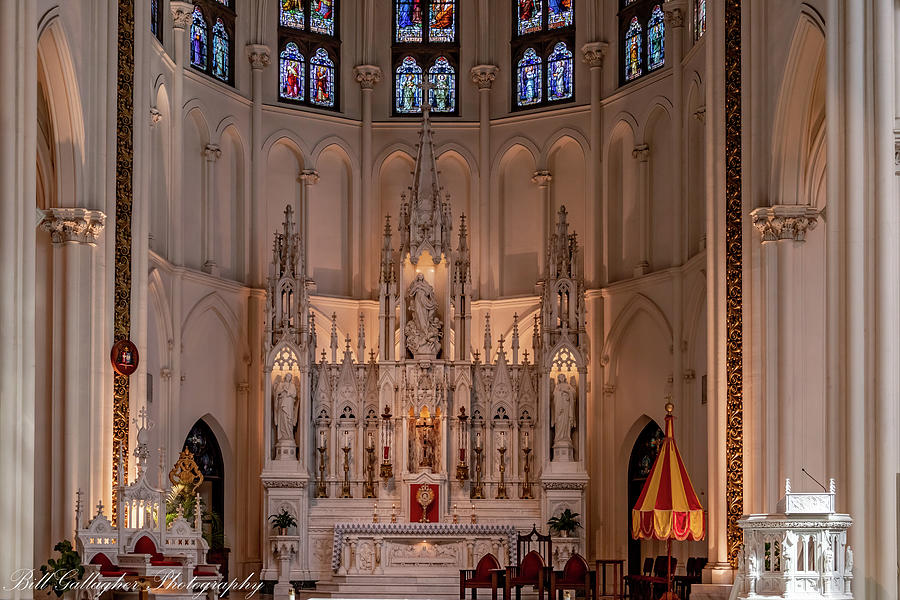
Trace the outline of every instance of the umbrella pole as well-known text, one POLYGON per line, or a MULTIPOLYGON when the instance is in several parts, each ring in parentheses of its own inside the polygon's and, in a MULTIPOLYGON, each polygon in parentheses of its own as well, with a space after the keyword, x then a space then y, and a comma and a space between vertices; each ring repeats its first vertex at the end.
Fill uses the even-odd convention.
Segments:
POLYGON ((671 600, 673 596, 672 591, 672 584, 671 561, 671 538, 667 538, 667 600, 671 600))

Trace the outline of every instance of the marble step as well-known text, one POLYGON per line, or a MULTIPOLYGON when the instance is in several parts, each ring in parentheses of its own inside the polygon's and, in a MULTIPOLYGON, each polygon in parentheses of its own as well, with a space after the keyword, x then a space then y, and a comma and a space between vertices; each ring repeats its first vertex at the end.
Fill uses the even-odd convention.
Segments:
MULTIPOLYGON (((457 600, 459 596, 459 577, 444 575, 426 576, 420 575, 402 576, 385 576, 358 575, 356 576, 336 576, 331 582, 320 582, 314 590, 304 590, 299 596, 298 600, 336 599, 421 600, 457 600)), ((536 590, 522 589, 522 600, 530 600, 537 597, 536 590)), ((479 600, 490 600, 491 596, 490 590, 478 590, 479 600)), ((467 590, 466 596, 467 600, 471 598, 471 590, 467 590)), ((500 589, 498 598, 503 598, 503 593, 500 589)))

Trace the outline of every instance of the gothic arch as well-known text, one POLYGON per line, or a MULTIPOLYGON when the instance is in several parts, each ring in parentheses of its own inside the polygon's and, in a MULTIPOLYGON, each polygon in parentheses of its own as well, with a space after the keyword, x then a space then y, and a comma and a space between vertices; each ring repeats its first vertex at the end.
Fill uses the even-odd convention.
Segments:
POLYGON ((438 160, 446 154, 451 153, 458 155, 463 162, 467 165, 470 175, 474 181, 479 176, 477 160, 470 150, 460 143, 454 142, 447 142, 440 145, 435 148, 435 155, 438 160))
POLYGON ((607 338, 601 357, 601 364, 605 365, 604 372, 607 378, 605 385, 615 385, 617 374, 616 364, 619 346, 624 335, 637 314, 642 312, 646 314, 657 327, 669 344, 671 352, 672 336, 672 328, 664 314, 657 304, 643 294, 637 293, 618 314, 607 338))
POLYGON ((155 315, 157 323, 157 338, 160 343, 157 354, 160 366, 168 364, 169 357, 168 344, 174 341, 174 337, 171 308, 168 301, 163 281, 158 268, 153 268, 149 274, 148 297, 151 309, 155 315))
POLYGON ((495 180, 498 170, 511 150, 517 146, 522 147, 530 153, 535 163, 535 168, 540 168, 541 153, 539 147, 530 139, 524 136, 514 136, 503 143, 494 154, 494 158, 492 162, 491 169, 492 176, 495 180))
POLYGON ((633 114, 627 111, 621 111, 611 122, 615 124, 610 129, 610 133, 607 137, 606 147, 604 149, 604 158, 609 154, 609 149, 613 142, 615 132, 621 132, 623 127, 628 127, 635 144, 640 143, 636 140, 642 139, 643 134, 642 130, 633 114))
MULTIPOLYGON (((671 119, 673 108, 673 106, 670 100, 664 96, 658 95, 653 98, 648 104, 644 121, 645 125, 645 129, 648 128, 651 119, 654 115, 654 113, 661 110, 671 119)), ((647 136, 646 130, 643 137, 647 136)))
POLYGON ((568 139, 577 143, 580 147, 582 152, 586 157, 590 155, 591 147, 589 141, 583 132, 571 127, 563 127, 552 134, 547 140, 545 144, 538 160, 538 164, 547 165, 549 162, 549 157, 559 144, 568 139))
POLYGON ((237 316, 217 292, 211 292, 198 301, 188 312, 183 321, 182 328, 182 337, 181 344, 188 337, 194 325, 206 312, 210 312, 217 317, 222 324, 234 348, 236 364, 234 366, 235 376, 238 376, 238 366, 241 356, 247 362, 250 357, 249 349, 242 337, 238 328, 239 321, 237 316))
POLYGON ((354 148, 344 139, 335 135, 329 135, 318 142, 311 151, 310 156, 310 164, 317 164, 320 156, 323 152, 331 147, 339 147, 346 155, 347 159, 353 170, 354 174, 360 172, 360 166, 358 157, 354 148))
POLYGON ((280 143, 292 149, 297 156, 297 160, 301 166, 305 164, 305 158, 311 154, 304 141, 292 131, 288 129, 279 129, 270 135, 264 142, 262 146, 262 153, 268 158, 272 149, 275 145, 280 143))
POLYGON ((212 137, 212 143, 221 143, 221 139, 224 133, 230 128, 235 136, 240 140, 242 146, 244 146, 244 140, 239 128, 237 119, 232 115, 228 115, 219 121, 212 137))

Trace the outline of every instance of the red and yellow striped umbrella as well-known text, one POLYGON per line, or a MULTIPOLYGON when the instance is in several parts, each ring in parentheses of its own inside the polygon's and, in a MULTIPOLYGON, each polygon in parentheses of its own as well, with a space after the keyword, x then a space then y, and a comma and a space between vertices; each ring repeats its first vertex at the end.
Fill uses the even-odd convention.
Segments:
POLYGON ((672 403, 666 405, 667 412, 664 441, 637 502, 632 511, 632 535, 634 539, 683 540, 701 541, 705 536, 705 517, 703 509, 694 490, 675 442, 673 428, 672 403))

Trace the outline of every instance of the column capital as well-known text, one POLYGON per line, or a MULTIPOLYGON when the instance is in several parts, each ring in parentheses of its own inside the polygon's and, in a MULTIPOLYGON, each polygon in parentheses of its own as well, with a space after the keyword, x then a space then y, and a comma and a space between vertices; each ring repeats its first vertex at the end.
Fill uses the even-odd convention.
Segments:
POLYGON ((314 185, 318 183, 320 177, 318 171, 313 169, 303 169, 298 177, 298 181, 299 181, 307 185, 314 185))
POLYGON ((684 26, 684 17, 686 10, 686 2, 683 0, 667 0, 663 5, 664 15, 664 19, 666 27, 674 27, 679 28, 684 26))
POLYGON ((603 64, 608 48, 608 42, 590 42, 583 45, 581 49, 584 63, 585 63, 592 68, 602 68, 603 64))
POLYGON ((186 30, 192 22, 192 16, 194 7, 192 2, 179 0, 170 0, 170 9, 172 16, 174 29, 186 30))
POLYGON ((383 80, 383 72, 381 68, 375 65, 357 65, 353 70, 354 77, 361 89, 372 89, 383 80))
POLYGON ((51 208, 43 211, 43 217, 39 224, 40 228, 50 233, 52 242, 57 245, 71 242, 94 245, 105 225, 106 215, 102 211, 82 208, 51 208))
POLYGON ((552 180, 552 173, 548 170, 538 170, 540 171, 535 171, 531 179, 532 182, 542 188, 548 187, 552 180))
POLYGON ((215 162, 221 155, 221 150, 219 146, 215 144, 207 144, 204 148, 204 156, 208 162, 215 162))
POLYGON ((470 72, 473 84, 480 90, 486 89, 490 90, 500 67, 493 65, 476 65, 470 69, 470 72))
POLYGON ((245 47, 247 53, 247 57, 252 69, 262 69, 269 65, 271 53, 268 46, 260 44, 250 44, 245 47))
POLYGON ((157 125, 162 119, 162 113, 155 107, 151 107, 149 113, 149 122, 151 127, 157 125))
POLYGON ((648 162, 650 157, 650 147, 646 144, 640 144, 642 145, 635 146, 632 153, 633 158, 637 159, 641 162, 648 162))
POLYGON ((806 205, 776 205, 768 207, 760 207, 751 212, 752 223, 761 234, 763 243, 781 240, 792 240, 800 242, 805 241, 806 233, 814 229, 817 224, 819 212, 816 208, 806 205))

